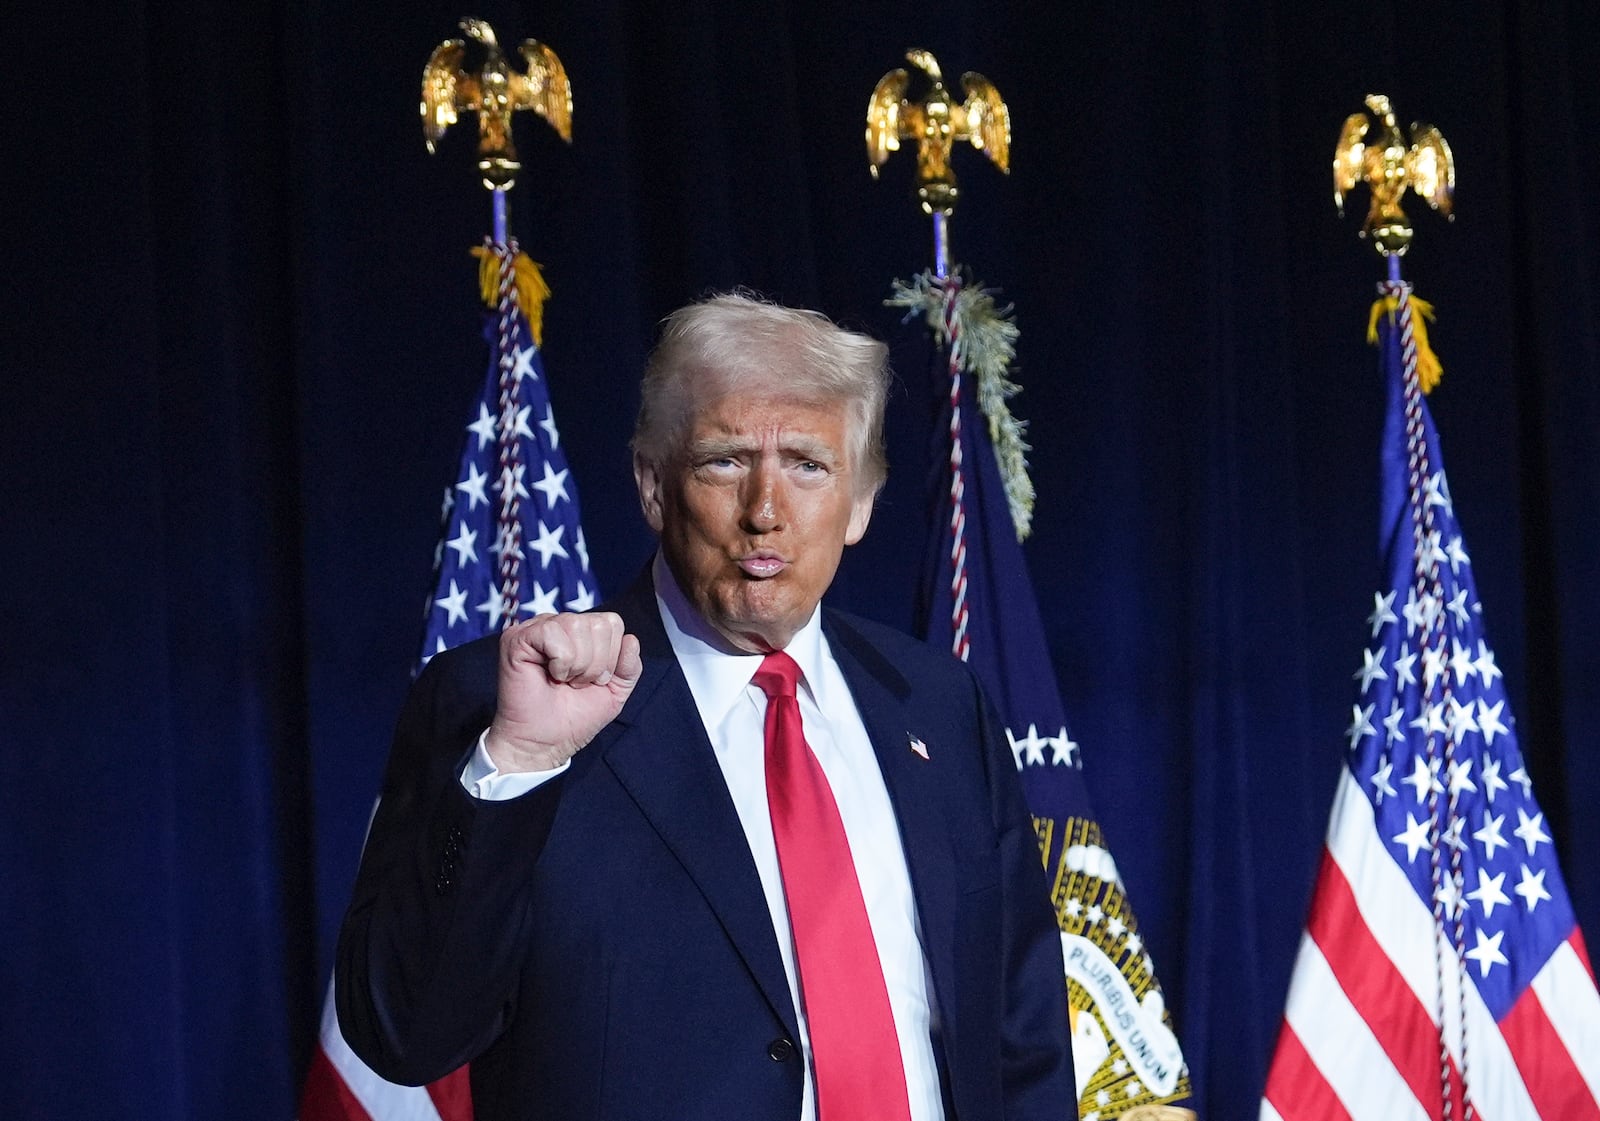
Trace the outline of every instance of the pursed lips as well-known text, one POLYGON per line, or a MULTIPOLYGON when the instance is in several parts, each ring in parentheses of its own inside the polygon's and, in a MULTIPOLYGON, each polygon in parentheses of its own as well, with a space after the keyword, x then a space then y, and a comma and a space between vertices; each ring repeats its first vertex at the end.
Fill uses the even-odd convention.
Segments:
POLYGON ((757 550, 739 558, 737 563, 742 571, 748 576, 759 579, 766 579, 775 576, 785 568, 788 562, 780 555, 768 550, 757 550))

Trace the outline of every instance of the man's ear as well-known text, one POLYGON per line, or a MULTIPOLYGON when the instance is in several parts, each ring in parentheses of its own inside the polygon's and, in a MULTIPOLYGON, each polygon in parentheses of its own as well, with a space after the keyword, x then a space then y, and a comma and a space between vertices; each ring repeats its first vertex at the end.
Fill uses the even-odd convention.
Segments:
POLYGON ((663 479, 656 465, 647 461, 635 452, 633 463, 635 480, 642 512, 648 525, 658 536, 661 532, 663 525, 663 479))
POLYGON ((863 536, 869 524, 875 503, 876 491, 856 498, 853 503, 844 542, 847 546, 856 544, 863 536))

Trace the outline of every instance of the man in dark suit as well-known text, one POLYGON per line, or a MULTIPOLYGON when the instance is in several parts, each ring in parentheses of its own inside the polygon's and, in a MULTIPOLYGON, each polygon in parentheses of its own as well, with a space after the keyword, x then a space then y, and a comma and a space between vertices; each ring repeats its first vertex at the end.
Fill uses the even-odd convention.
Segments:
POLYGON ((888 378, 885 347, 815 315, 722 295, 670 316, 646 373, 634 448, 639 500, 661 547, 651 568, 622 599, 594 613, 544 616, 436 657, 415 684, 401 717, 380 803, 340 941, 336 982, 341 1028, 358 1054, 387 1079, 425 1083, 470 1060, 478 1119, 984 1121, 1073 1117, 1076 1110, 1060 945, 1035 840, 1004 733, 964 665, 881 626, 818 607, 846 547, 864 534, 883 475, 882 418, 888 378))

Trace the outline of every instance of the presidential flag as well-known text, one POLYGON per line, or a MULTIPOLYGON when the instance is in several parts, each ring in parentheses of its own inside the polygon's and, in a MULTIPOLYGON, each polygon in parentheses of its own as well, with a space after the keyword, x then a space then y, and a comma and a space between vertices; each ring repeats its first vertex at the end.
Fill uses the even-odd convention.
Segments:
MULTIPOLYGON (((598 601, 579 515, 577 490, 561 447, 541 358, 543 300, 548 294, 538 270, 512 239, 509 245, 487 242, 479 249, 481 294, 491 310, 484 318, 490 353, 487 374, 464 439, 455 483, 445 489, 441 532, 428 599, 418 669, 435 654, 537 614, 588 610, 598 601)), ((330 984, 324 1008, 319 1043, 300 1101, 299 1121, 472 1121, 466 1067, 427 1087, 404 1087, 381 1080, 351 1051, 339 1031, 330 984)))
POLYGON ((1325 850, 1260 1111, 1262 1121, 1421 1121, 1426 1118, 1496 1121, 1600 1119, 1600 998, 1522 752, 1446 477, 1437 434, 1424 395, 1439 375, 1423 334, 1427 306, 1398 279, 1381 285, 1373 326, 1389 395, 1382 458, 1380 543, 1385 566, 1357 671, 1346 758, 1335 795, 1325 850))
POLYGON ((925 272, 908 284, 897 283, 890 304, 924 315, 946 354, 935 375, 940 404, 930 505, 935 510, 919 611, 919 630, 928 639, 971 664, 1004 722, 1039 836, 1063 943, 1080 1116, 1085 1121, 1110 1121, 1142 1107, 1149 1121, 1194 1116, 1169 1104, 1190 1098, 1189 1077, 1155 971, 1083 783, 1080 747, 1071 737, 1020 542, 1027 532, 1034 494, 1027 477, 1022 427, 1005 404, 1018 388, 1008 377, 1018 330, 986 292, 956 277, 936 278, 925 272))

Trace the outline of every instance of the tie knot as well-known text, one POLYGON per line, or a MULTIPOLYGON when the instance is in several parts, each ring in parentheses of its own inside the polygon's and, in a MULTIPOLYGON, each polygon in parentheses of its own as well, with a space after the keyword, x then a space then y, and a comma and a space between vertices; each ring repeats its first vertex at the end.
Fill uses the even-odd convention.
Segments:
POLYGON ((767 694, 769 699, 782 696, 793 698, 797 696, 797 687, 801 674, 800 668, 791 656, 781 651, 774 651, 766 656, 752 679, 753 683, 767 694))

